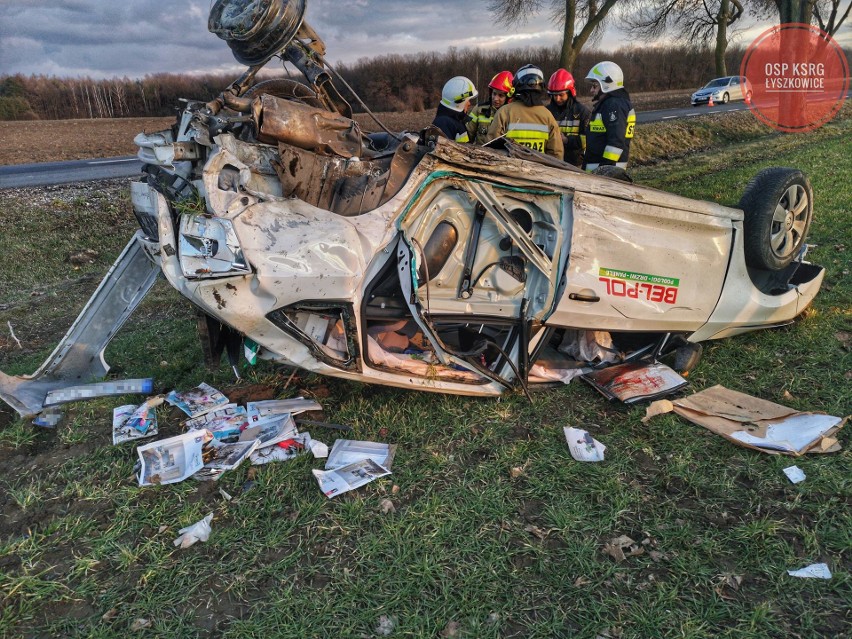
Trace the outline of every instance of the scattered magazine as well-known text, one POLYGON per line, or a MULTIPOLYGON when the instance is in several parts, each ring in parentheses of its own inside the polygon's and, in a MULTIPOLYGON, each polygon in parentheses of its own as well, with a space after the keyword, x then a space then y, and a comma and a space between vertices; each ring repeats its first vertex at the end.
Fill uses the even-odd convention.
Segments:
POLYGON ((179 408, 188 415, 194 418, 214 410, 228 404, 228 399, 219 391, 205 383, 201 383, 198 387, 185 392, 171 391, 166 397, 166 401, 179 408))
POLYGON ((259 441, 258 448, 265 448, 297 436, 298 432, 292 416, 288 413, 274 421, 265 422, 259 425, 254 425, 247 428, 239 435, 239 441, 250 441, 256 439, 259 441))
POLYGON ((286 414, 295 415, 306 411, 317 410, 322 410, 321 406, 318 402, 300 397, 296 398, 283 400, 270 400, 251 402, 246 403, 249 419, 252 425, 258 425, 279 418, 286 414))
POLYGON ((194 474, 194 478, 201 480, 217 480, 224 472, 234 469, 238 466, 254 452, 258 444, 257 440, 238 442, 230 444, 219 444, 214 440, 204 451, 205 462, 203 468, 194 474))
POLYGON ((153 408, 148 409, 147 402, 140 406, 132 405, 125 405, 117 407, 113 410, 113 444, 119 444, 124 442, 153 436, 158 434, 158 428, 156 412, 153 408), (146 408, 144 415, 136 415, 142 407, 146 408))
POLYGON ((659 362, 648 363, 636 362, 607 367, 581 376, 581 378, 609 399, 616 399, 628 404, 646 400, 651 400, 674 393, 686 386, 688 382, 671 368, 659 362))
POLYGON ((278 442, 274 445, 259 448, 251 454, 251 463, 254 465, 261 465, 276 461, 288 461, 304 453, 310 446, 310 436, 307 432, 302 434, 298 434, 291 438, 278 442))
POLYGON ((140 468, 138 476, 140 486, 176 483, 184 480, 200 470, 204 465, 202 448, 204 444, 213 437, 208 431, 191 431, 171 438, 153 442, 137 448, 140 461, 140 468))
POLYGON ((376 479, 390 474, 390 471, 370 459, 364 459, 334 470, 326 470, 312 469, 313 474, 316 478, 323 493, 330 498, 360 487, 376 479))
POLYGON ((397 445, 364 441, 338 439, 333 444, 325 466, 325 470, 335 470, 366 459, 370 459, 390 472, 397 445))
POLYGON ((226 404, 220 408, 186 421, 185 425, 188 430, 209 430, 217 440, 226 443, 234 443, 240 438, 241 434, 249 425, 246 408, 233 404, 226 404))

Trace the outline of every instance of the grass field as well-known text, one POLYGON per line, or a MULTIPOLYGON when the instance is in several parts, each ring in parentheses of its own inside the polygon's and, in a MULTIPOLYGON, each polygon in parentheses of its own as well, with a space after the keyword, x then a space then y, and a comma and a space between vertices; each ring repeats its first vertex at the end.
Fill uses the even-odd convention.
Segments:
MULTIPOLYGON (((644 408, 611 404, 580 382, 534 394, 532 404, 519 394, 495 400, 441 396, 332 380, 259 366, 237 387, 228 373, 202 370, 191 308, 164 284, 160 284, 106 354, 124 376, 154 375, 159 391, 206 381, 232 394, 318 397, 328 421, 352 425, 352 438, 398 443, 393 475, 330 501, 321 494, 309 469, 321 465, 309 458, 226 473, 217 484, 192 482, 141 490, 133 479, 134 446, 110 444, 112 399, 75 405, 55 431, 37 429, 2 408, 0 424, 0 637, 358 637, 689 638, 838 637, 851 635, 852 458, 848 428, 839 433, 844 452, 791 459, 741 449, 672 414, 641 424, 644 408), (604 464, 583 464, 571 460, 562 432, 565 425, 584 425, 608 447, 604 464), (179 529, 211 512, 215 514, 210 540, 182 551, 171 545, 179 529), (785 571, 824 560, 835 574, 829 581, 793 579, 785 571), (637 553, 618 563, 603 551, 608 541, 622 534, 638 542, 637 553), (807 474, 807 481, 793 486, 780 470, 795 463, 807 474), (391 500, 396 512, 383 513, 381 502, 391 500)), ((735 205, 749 177, 767 165, 796 166, 809 172, 817 195, 810 259, 827 267, 826 281, 812 308, 788 328, 745 335, 711 344, 690 379, 694 392, 717 384, 797 408, 847 416, 852 410, 852 226, 849 222, 852 118, 846 117, 810 134, 746 136, 713 151, 640 167, 633 174, 639 182, 694 197, 735 205)), ((77 186, 0 192, 4 229, 0 270, 0 369, 14 373, 31 372, 48 353, 133 230, 126 185, 112 181, 93 190, 77 186), (98 251, 93 263, 73 268, 65 256, 84 249, 98 251)), ((179 433, 179 414, 160 411, 161 437, 179 433)), ((331 444, 336 434, 317 430, 311 434, 331 444)))

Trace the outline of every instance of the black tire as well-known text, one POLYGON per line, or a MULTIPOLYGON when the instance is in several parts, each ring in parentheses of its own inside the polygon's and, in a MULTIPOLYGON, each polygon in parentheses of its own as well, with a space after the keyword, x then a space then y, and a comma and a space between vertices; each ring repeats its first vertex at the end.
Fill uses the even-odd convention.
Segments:
POLYGON ((813 215, 813 189, 807 176, 798 169, 774 167, 762 170, 749 182, 739 203, 739 207, 744 211, 744 242, 746 263, 753 268, 775 271, 784 269, 798 256, 805 241, 813 215))
POLYGON ((725 92, 722 97, 721 103, 723 104, 727 104, 729 102, 730 98, 729 94, 726 92, 725 92))
POLYGON ((611 165, 604 165, 598 167, 592 172, 594 175, 598 175, 627 182, 632 183, 632 179, 624 168, 611 165))

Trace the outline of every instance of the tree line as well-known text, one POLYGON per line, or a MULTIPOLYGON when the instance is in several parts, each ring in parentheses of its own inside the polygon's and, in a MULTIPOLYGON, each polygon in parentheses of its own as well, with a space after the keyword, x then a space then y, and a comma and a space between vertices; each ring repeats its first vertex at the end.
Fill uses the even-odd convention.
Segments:
MULTIPOLYGON (((99 79, 22 75, 0 76, 0 120, 113 118, 122 117, 168 116, 176 113, 181 99, 210 100, 235 79, 229 75, 153 74, 140 79, 124 78, 99 79)), ((432 52, 406 55, 386 55, 333 66, 332 70, 346 81, 369 109, 376 111, 420 111, 436 108, 443 82, 454 75, 470 76, 483 95, 487 95, 487 85, 493 74, 506 69, 513 71, 527 63, 537 64, 548 75, 558 67, 559 51, 556 46, 498 51, 474 49, 450 49, 443 53, 432 52)), ((578 89, 584 90, 583 76, 594 64, 606 58, 617 63, 624 69, 627 89, 634 92, 682 89, 687 93, 713 77, 714 65, 708 50, 681 46, 625 48, 613 52, 582 51, 575 64, 578 89)), ((728 65, 738 69, 743 49, 732 49, 727 52, 728 65)), ((355 97, 348 95, 356 112, 364 110, 355 97)), ((349 93, 338 83, 344 95, 349 93)))

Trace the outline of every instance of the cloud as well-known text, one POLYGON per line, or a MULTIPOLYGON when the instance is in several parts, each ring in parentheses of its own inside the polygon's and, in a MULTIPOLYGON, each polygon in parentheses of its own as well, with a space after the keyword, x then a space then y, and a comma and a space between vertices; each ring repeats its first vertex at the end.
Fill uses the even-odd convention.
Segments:
MULTIPOLYGON (((102 77, 124 76, 135 77, 164 72, 210 72, 240 69, 225 42, 207 31, 207 17, 214 0, 7 0, 2 0, 3 18, 0 24, 0 74, 12 73, 102 77)), ((547 10, 510 29, 495 23, 485 0, 393 0, 307 0, 305 19, 326 42, 328 61, 351 64, 362 58, 388 54, 410 54, 464 47, 490 49, 553 46, 561 40, 559 25, 554 25, 547 10)), ((627 44, 615 30, 609 29, 599 47, 610 51, 627 44)), ((852 27, 846 27, 837 38, 842 44, 852 41, 852 27)))

